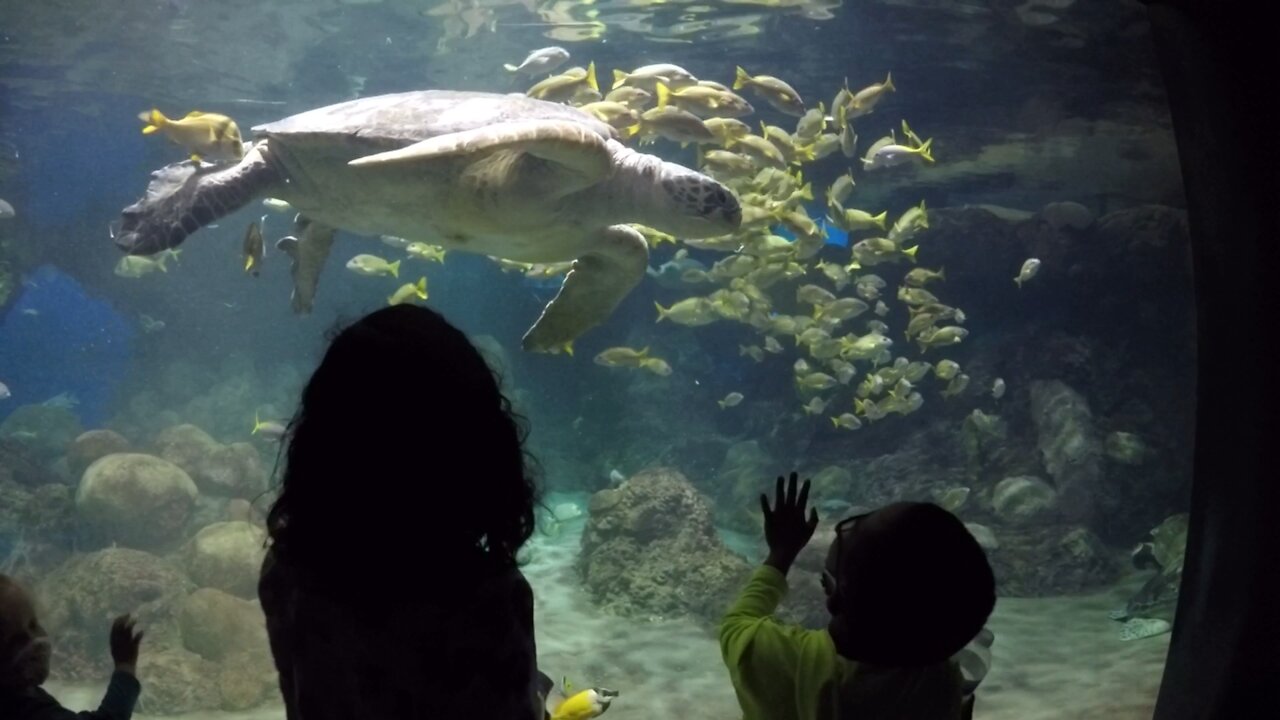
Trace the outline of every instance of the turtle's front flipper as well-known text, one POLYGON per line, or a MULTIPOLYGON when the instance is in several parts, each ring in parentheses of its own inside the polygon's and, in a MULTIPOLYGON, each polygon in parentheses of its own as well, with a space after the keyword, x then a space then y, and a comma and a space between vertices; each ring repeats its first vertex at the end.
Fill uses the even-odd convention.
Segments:
POLYGON ((122 211, 120 230, 113 234, 113 241, 122 250, 133 255, 149 255, 176 247, 197 230, 239 209, 277 183, 279 176, 274 165, 266 158, 262 145, 250 149, 238 164, 222 169, 199 166, 189 160, 169 165, 153 173, 144 197, 122 211))
POLYGON ((475 129, 438 136, 394 150, 357 158, 348 163, 354 167, 413 162, 422 163, 463 156, 475 158, 484 153, 502 150, 522 152, 552 163, 579 177, 579 182, 563 190, 567 193, 603 178, 612 168, 612 157, 606 138, 582 123, 562 120, 525 120, 498 123, 475 129))
POLYGON ((615 225, 605 229, 592 251, 576 259, 558 294, 546 307, 537 321, 523 338, 523 349, 537 352, 558 351, 569 345, 582 333, 606 320, 621 301, 644 277, 648 262, 648 247, 642 235, 632 228, 624 225, 615 225))

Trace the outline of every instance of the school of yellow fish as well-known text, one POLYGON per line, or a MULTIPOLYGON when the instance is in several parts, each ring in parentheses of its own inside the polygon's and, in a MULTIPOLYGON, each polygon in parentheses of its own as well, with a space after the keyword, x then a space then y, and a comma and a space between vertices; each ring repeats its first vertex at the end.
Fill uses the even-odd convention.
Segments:
MULTIPOLYGON (((593 62, 550 74, 569 59, 569 52, 554 46, 533 51, 520 65, 506 65, 503 73, 529 78, 528 96, 573 105, 611 125, 623 139, 647 145, 660 139, 695 148, 698 168, 729 186, 739 197, 744 218, 737 233, 689 241, 636 225, 654 249, 665 243, 684 244, 669 264, 694 294, 657 311, 657 320, 693 327, 720 322, 739 323, 751 337, 740 345, 741 355, 759 363, 790 352, 799 408, 805 415, 825 415, 836 428, 854 430, 892 414, 909 415, 924 406, 923 388, 931 382, 945 398, 966 390, 970 379, 956 362, 937 356, 967 338, 964 312, 935 295, 946 282, 945 269, 920 266, 916 236, 930 224, 923 201, 889 222, 889 214, 856 207, 856 182, 866 174, 901 165, 934 163, 931 138, 923 139, 902 119, 900 139, 892 129, 858 157, 855 120, 869 115, 896 89, 891 74, 854 92, 846 80, 829 102, 810 107, 786 80, 736 67, 731 85, 698 78, 681 66, 665 63, 612 72, 612 87, 602 91, 593 62), (825 190, 826 223, 815 222, 804 206, 816 199, 812 183, 804 179, 806 165, 842 161, 853 166, 825 190), (795 120, 793 128, 759 122, 759 132, 745 120, 756 108, 739 91, 795 120), (826 245, 827 225, 850 235, 839 262, 817 258, 826 245), (898 302, 909 311, 901 342, 884 320, 898 302), (709 266, 689 257, 689 250, 724 255, 709 266), (895 291, 888 291, 891 272, 902 268, 895 291), (775 234, 782 227, 791 237, 775 234)), ((175 122, 154 111, 142 115, 147 132, 162 131, 197 155, 217 157, 238 149, 239 133, 233 120, 200 112, 175 122)), ((673 373, 672 365, 646 348, 611 347, 595 356, 596 364, 645 370, 664 377, 673 373)), ((445 262, 444 248, 385 236, 381 241, 417 262, 445 262)), ((573 263, 529 264, 493 258, 504 269, 536 279, 552 279, 569 272, 573 263)), ((400 263, 363 253, 349 260, 347 268, 361 275, 397 277, 400 263)), ((425 278, 401 286, 388 299, 389 305, 427 299, 425 278)), ((255 272, 262 261, 260 237, 245 239, 245 270, 255 272)), ((723 411, 739 406, 747 396, 735 390, 717 403, 723 411)), ((1036 274, 1040 262, 1032 258, 1014 281, 1020 286, 1036 274)), ((267 199, 263 205, 282 213, 291 210, 283 201, 267 199)))
MULTIPOLYGON (((708 265, 690 259, 684 247, 671 262, 683 264, 678 278, 696 293, 667 307, 657 304, 657 320, 695 327, 723 321, 741 324, 751 338, 740 345, 741 355, 762 363, 774 355, 791 354, 798 403, 804 414, 827 416, 834 427, 852 431, 889 415, 914 413, 925 404, 920 388, 933 381, 946 397, 962 393, 970 380, 953 360, 926 361, 927 354, 965 340, 964 313, 933 294, 946 279, 945 270, 915 266, 919 249, 912 241, 929 223, 924 202, 889 222, 888 214, 856 207, 855 172, 852 168, 826 189, 826 223, 815 222, 804 207, 816 199, 812 184, 804 179, 805 165, 842 157, 862 174, 909 163, 933 164, 932 139, 922 139, 902 120, 900 140, 892 131, 858 157, 854 120, 868 115, 895 89, 891 74, 856 91, 842 85, 829 103, 810 107, 786 80, 737 67, 732 85, 699 79, 679 65, 659 64, 613 72, 613 86, 603 95, 592 63, 536 82, 528 95, 576 105, 614 127, 624 137, 646 144, 660 138, 696 149, 698 167, 737 192, 743 209, 743 228, 729 236, 687 241, 638 226, 654 249, 665 242, 725 255, 708 265), (754 113, 753 99, 795 119, 794 128, 760 123, 759 131, 742 119, 754 113), (818 259, 826 244, 827 223, 851 235, 843 260, 818 259), (907 308, 910 319, 899 346, 885 321, 895 300, 907 308), (896 266, 909 267, 892 293, 885 277, 896 266), (920 352, 915 359, 894 351, 914 343, 920 352), (784 227, 791 238, 773 232, 784 227)), ((594 360, 603 366, 645 369, 667 376, 673 369, 646 349, 613 347, 598 354, 594 360)), ((503 262, 504 267, 542 277, 566 272, 570 265, 534 266, 503 262)), ((716 403, 726 412, 740 405, 747 396, 735 390, 716 403)))

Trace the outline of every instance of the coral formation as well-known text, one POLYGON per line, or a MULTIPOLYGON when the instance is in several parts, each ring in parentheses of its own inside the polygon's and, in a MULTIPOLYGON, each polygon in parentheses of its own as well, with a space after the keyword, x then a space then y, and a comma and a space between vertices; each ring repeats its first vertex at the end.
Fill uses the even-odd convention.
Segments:
POLYGON ((7 481, 30 487, 58 482, 62 479, 50 469, 46 461, 37 454, 36 450, 20 439, 0 437, 0 482, 7 481))
POLYGON ((163 647, 176 637, 175 606, 192 588, 191 583, 176 566, 150 553, 126 548, 108 548, 96 552, 75 556, 44 578, 36 587, 44 624, 54 638, 55 660, 53 665, 59 676, 74 679, 99 679, 109 666, 110 658, 107 647, 108 631, 113 617, 130 612, 147 628, 149 650, 163 647))
POLYGON ((17 407, 0 425, 0 437, 19 441, 30 448, 44 461, 51 461, 61 456, 70 442, 82 432, 80 421, 73 411, 65 407, 46 404, 36 404, 17 407))
POLYGON ((727 549, 712 524, 711 505, 680 472, 667 468, 652 468, 634 475, 617 488, 601 490, 591 497, 588 520, 582 538, 579 571, 587 591, 598 605, 611 612, 635 618, 692 616, 708 623, 716 623, 749 573, 748 563, 727 549))
POLYGON ((56 483, 27 486, 8 480, 0 471, 0 571, 28 582, 38 579, 62 562, 70 555, 74 538, 75 518, 71 487, 56 483))

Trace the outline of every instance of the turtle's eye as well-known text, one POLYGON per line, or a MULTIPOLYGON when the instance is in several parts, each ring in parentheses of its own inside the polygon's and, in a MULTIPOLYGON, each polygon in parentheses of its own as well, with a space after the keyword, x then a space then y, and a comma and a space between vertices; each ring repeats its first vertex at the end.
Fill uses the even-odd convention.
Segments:
POLYGON ((722 188, 717 188, 707 196, 707 214, 714 215, 718 214, 736 227, 741 224, 741 209, 736 196, 722 188))

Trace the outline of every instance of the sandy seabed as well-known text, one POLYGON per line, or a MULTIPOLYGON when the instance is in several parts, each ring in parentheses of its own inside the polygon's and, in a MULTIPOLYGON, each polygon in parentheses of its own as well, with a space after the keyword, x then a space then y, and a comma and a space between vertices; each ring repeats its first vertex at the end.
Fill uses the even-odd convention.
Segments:
MULTIPOLYGON (((551 541, 540 537, 533 541, 533 560, 524 568, 536 596, 536 621, 540 668, 553 677, 567 676, 576 686, 601 685, 621 692, 606 716, 612 720, 679 718, 683 720, 735 720, 740 714, 714 637, 690 621, 637 622, 603 615, 594 609, 579 586, 573 567, 581 528, 551 541)), ((1107 592, 1073 597, 1000 600, 988 626, 995 634, 992 669, 979 690, 975 717, 984 720, 1037 720, 1087 718, 1094 720, 1144 720, 1151 717, 1170 636, 1166 635, 1128 643, 1119 640, 1119 624, 1108 619, 1107 611, 1122 606, 1137 584, 1128 583, 1107 592)), ((95 709, 104 688, 48 683, 47 689, 73 710, 95 709)), ((283 707, 276 704, 241 713, 205 712, 174 716, 189 720, 283 720, 283 707)))

